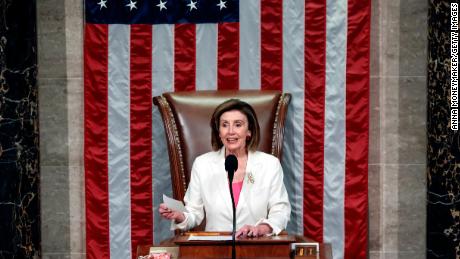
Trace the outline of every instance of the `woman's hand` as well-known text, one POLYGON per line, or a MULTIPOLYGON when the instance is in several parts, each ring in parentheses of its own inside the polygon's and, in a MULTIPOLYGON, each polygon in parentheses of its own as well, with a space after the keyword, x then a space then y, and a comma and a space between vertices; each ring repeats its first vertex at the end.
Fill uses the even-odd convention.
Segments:
POLYGON ((169 220, 174 220, 176 224, 183 222, 185 219, 185 215, 181 212, 172 210, 167 207, 166 204, 162 203, 161 203, 159 207, 159 212, 161 216, 169 220))
POLYGON ((236 238, 241 237, 245 238, 246 237, 256 237, 261 236, 272 233, 272 228, 267 224, 260 224, 256 226, 246 225, 241 228, 237 231, 235 236, 236 238))

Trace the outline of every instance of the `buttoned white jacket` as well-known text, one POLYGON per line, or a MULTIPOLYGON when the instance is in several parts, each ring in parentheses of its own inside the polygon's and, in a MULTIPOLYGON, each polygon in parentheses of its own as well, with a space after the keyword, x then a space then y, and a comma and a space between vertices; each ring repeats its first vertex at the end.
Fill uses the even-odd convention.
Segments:
MULTIPOLYGON (((274 235, 285 229, 290 216, 291 209, 286 189, 283 182, 283 172, 280 162, 276 157, 262 152, 248 152, 248 159, 246 167, 246 172, 236 211, 236 230, 247 224, 252 225, 267 223, 272 227, 274 235)), ((225 152, 223 147, 220 151, 206 153, 196 158, 192 166, 191 179, 187 190, 184 199, 186 205, 185 220, 178 224, 172 223, 172 229, 178 229, 187 230, 200 224, 204 217, 204 209, 206 213, 206 231, 232 231, 232 206, 227 173, 224 166, 225 160, 225 152)))

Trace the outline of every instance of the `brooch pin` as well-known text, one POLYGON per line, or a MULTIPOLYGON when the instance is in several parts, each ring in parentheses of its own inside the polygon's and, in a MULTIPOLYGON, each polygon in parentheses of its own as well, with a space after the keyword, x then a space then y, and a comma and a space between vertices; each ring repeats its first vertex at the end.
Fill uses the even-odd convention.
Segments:
POLYGON ((254 177, 252 173, 250 172, 248 172, 248 182, 252 184, 254 184, 255 180, 254 182, 254 177))

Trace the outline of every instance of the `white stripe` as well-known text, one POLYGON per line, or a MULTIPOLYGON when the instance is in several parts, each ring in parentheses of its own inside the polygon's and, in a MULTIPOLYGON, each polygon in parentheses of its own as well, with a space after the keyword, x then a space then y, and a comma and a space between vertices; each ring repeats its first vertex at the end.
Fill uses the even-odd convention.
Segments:
POLYGON ((155 244, 159 244, 162 241, 173 236, 173 233, 170 229, 170 223, 168 220, 162 219, 158 212, 159 204, 163 202, 162 194, 165 194, 172 198, 172 187, 170 173, 170 166, 166 138, 163 125, 163 121, 158 109, 155 105, 153 108, 152 121, 153 125, 152 138, 152 169, 153 183, 152 187, 153 199, 154 225, 154 240, 155 244))
POLYGON ((153 26, 153 37, 152 41, 153 45, 152 50, 153 51, 152 56, 152 91, 153 96, 157 96, 161 94, 166 91, 174 91, 174 25, 164 24, 153 26))
POLYGON ((239 54, 240 63, 239 64, 239 89, 261 89, 261 84, 260 53, 261 52, 260 21, 260 0, 252 0, 248 1, 239 1, 240 23, 240 31, 239 54))
POLYGON ((292 98, 286 119, 285 132, 285 137, 283 145, 283 158, 282 163, 284 171, 286 188, 289 190, 289 196, 292 208, 291 219, 287 229, 289 233, 303 234, 303 181, 298 179, 303 179, 304 166, 303 168, 304 150, 303 146, 298 143, 304 143, 304 42, 304 11, 305 7, 303 1, 289 0, 283 1, 283 91, 292 94, 292 98))
POLYGON ((196 27, 196 90, 213 90, 217 89, 217 24, 197 24, 196 27))
MULTIPOLYGON (((166 142, 166 138, 162 119, 157 107, 154 105, 152 116, 152 168, 153 186, 152 184, 154 219, 154 242, 156 244, 172 236, 170 229, 170 223, 166 220, 162 220, 158 212, 158 207, 162 200, 162 194, 164 193, 172 198, 172 192, 168 152, 166 142)), ((170 92, 174 90, 173 80, 174 63, 174 25, 162 25, 153 25, 152 54, 152 96, 158 96, 165 92, 170 92)))
POLYGON ((346 91, 345 84, 346 62, 347 16, 347 0, 327 0, 326 43, 326 82, 325 107, 324 168, 324 223, 323 227, 324 235, 324 242, 332 243, 334 258, 337 259, 343 258, 344 254, 344 241, 345 237, 344 230, 344 206, 345 164, 345 103, 346 91))
POLYGON ((110 251, 110 258, 131 258, 131 224, 130 193, 130 101, 130 62, 130 54, 129 50, 130 42, 130 27, 127 25, 109 25, 108 68, 108 169, 109 213, 110 251))

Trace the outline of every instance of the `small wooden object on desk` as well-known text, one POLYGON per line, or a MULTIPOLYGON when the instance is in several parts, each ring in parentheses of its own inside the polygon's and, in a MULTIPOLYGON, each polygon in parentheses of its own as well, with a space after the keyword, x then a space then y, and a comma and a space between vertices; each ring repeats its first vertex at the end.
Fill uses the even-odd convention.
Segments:
POLYGON ((319 243, 313 242, 307 242, 303 243, 292 243, 291 246, 292 255, 291 257, 295 259, 318 259, 320 258, 319 243))

